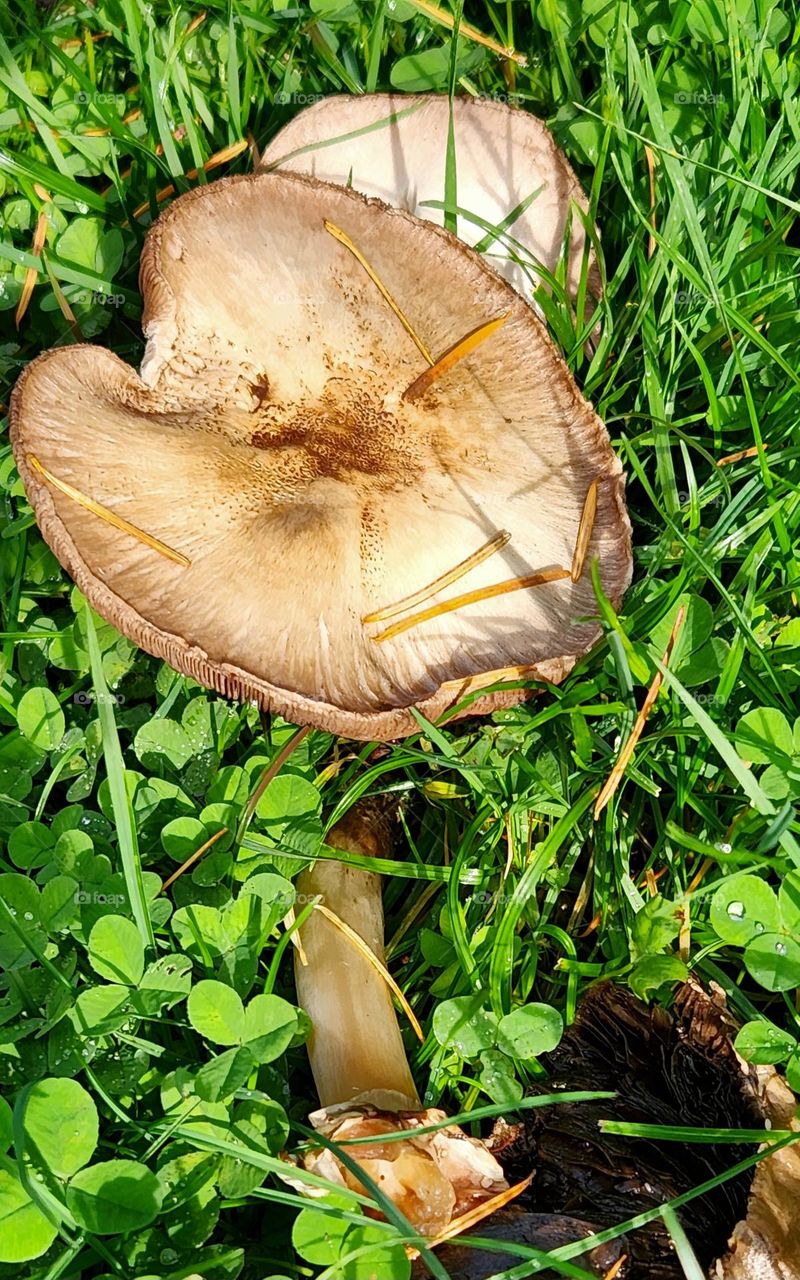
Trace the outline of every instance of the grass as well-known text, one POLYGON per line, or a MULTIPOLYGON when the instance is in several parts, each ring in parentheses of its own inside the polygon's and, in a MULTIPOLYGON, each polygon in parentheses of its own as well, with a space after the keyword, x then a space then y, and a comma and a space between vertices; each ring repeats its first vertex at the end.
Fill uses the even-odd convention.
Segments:
MULTIPOLYGON (((798 572, 800 537, 798 182, 798 6, 716 0, 635 6, 604 0, 453 4, 458 43, 423 0, 244 0, 196 6, 121 0, 43 5, 14 0, 0 14, 0 373, 2 402, 30 357, 81 334, 136 364, 142 355, 136 270, 146 227, 174 193, 253 166, 253 156, 306 101, 335 92, 429 89, 509 98, 548 120, 590 193, 605 286, 599 343, 591 353, 566 306, 559 279, 541 305, 577 379, 606 422, 627 473, 637 572, 619 616, 599 597, 605 639, 560 688, 484 722, 431 725, 388 749, 307 734, 250 807, 248 800, 295 730, 219 700, 141 653, 87 610, 38 535, 6 442, 0 451, 2 616, 0 705, 1 1079, 15 1121, 0 1102, 0 1132, 18 1137, 0 1172, 0 1276, 205 1275, 358 1277, 362 1258, 403 1280, 402 1223, 364 1225, 356 1197, 312 1209, 273 1176, 282 1145, 297 1146, 314 1097, 297 1016, 286 1048, 254 1067, 231 1096, 192 1093, 192 1077, 221 1055, 185 1011, 190 985, 220 979, 246 999, 262 991, 294 1008, 285 932, 287 877, 325 850, 324 831, 362 793, 391 792, 401 805, 405 843, 383 862, 391 968, 427 1033, 422 1046, 407 1038, 417 1083, 455 1114, 513 1107, 542 1072, 535 1054, 494 1034, 515 1007, 546 1007, 568 1023, 587 984, 609 976, 662 1003, 689 968, 725 989, 747 1057, 782 1063, 799 1087, 800 762, 798 572), (595 822, 592 809, 658 672, 664 681, 620 786, 595 822), (468 1054, 436 1030, 463 998, 473 998, 468 1054), (5 1215, 23 1184, 22 1254, 10 1258, 5 1215), (108 1191, 118 1159, 132 1161, 132 1208, 108 1191), (67 1139, 65 1115, 74 1116, 84 1149, 58 1174, 67 1139), (161 896, 160 883, 225 827, 209 851, 161 896), (525 67, 471 39, 470 28, 527 56, 525 67), (95 1198, 112 1195, 112 1234, 96 1231, 95 1198), (109 940, 96 925, 108 914, 132 923, 109 940), (667 668, 661 660, 680 607, 686 614, 667 668), (321 1214, 337 1226, 315 1247, 321 1214), (33 1178, 19 1151, 33 1142, 33 1178), (32 289, 18 328, 14 312, 32 289)), ((673 1206, 663 1212, 687 1277, 698 1267, 673 1206)), ((452 153, 443 200, 450 220, 462 214, 452 153)), ((523 1247, 505 1280, 535 1274, 545 1263, 523 1247)), ((566 1246, 548 1262, 564 1275, 585 1275, 566 1246)))

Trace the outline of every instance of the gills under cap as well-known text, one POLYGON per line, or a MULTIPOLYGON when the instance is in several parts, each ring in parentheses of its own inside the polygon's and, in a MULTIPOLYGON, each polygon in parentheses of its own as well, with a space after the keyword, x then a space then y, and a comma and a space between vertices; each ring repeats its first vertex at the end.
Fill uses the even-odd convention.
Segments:
MULTIPOLYGON (((416 730, 412 705, 436 718, 497 669, 523 665, 530 676, 558 681, 599 635, 588 564, 597 555, 605 592, 618 603, 631 575, 630 536, 620 468, 603 425, 577 388, 532 309, 470 249, 432 224, 312 178, 280 173, 222 180, 176 199, 148 235, 141 266, 146 351, 140 374, 102 347, 81 345, 47 351, 30 365, 13 391, 11 433, 16 461, 44 537, 95 609, 143 648, 212 689, 348 737, 390 739, 416 730), (486 596, 410 625, 362 620, 439 578, 482 547, 460 585, 440 588, 435 601, 546 571, 544 585, 486 596), (589 491, 597 498, 585 568, 575 582, 567 575, 589 491), (472 347, 460 341, 478 327, 472 347)), ((527 694, 517 689, 478 695, 472 715, 518 701, 527 694)))

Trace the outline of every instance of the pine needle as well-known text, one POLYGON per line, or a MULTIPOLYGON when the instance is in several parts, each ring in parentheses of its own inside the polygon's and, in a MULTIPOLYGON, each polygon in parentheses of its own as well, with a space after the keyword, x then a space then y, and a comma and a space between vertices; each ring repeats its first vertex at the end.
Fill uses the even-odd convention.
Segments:
POLYGON ((377 642, 382 642, 426 621, 469 605, 515 591, 529 589, 570 577, 570 571, 562 568, 556 568, 508 580, 461 595, 414 614, 392 625, 371 638, 377 642))
POLYGON ((54 296, 75 340, 79 342, 84 341, 83 335, 76 317, 52 269, 45 253, 43 251, 42 258, 54 296))
POLYGON ((187 870, 192 866, 229 830, 224 826, 199 847, 160 887, 156 895, 165 892, 187 870))
POLYGON ((573 583, 577 583, 581 577, 594 526, 597 508, 597 502, 599 483, 596 479, 590 483, 584 502, 573 557, 571 569, 571 576, 573 583))
MULTIPOLYGON (((486 36, 468 23, 459 22, 458 35, 463 38, 484 46, 502 57, 523 67, 527 65, 527 57, 511 48, 503 46, 491 38, 486 36)), ((412 7, 425 14, 434 21, 452 30, 455 23, 454 17, 448 12, 440 8, 429 0, 408 0, 412 7)))
POLYGON ((120 531, 135 538, 160 554, 183 567, 190 567, 191 562, 185 555, 176 551, 160 540, 117 514, 107 507, 84 494, 79 490, 54 475, 33 455, 28 455, 27 460, 32 469, 41 475, 48 483, 80 506, 120 531))
POLYGON ((480 326, 461 339, 406 388, 402 395, 403 401, 413 401, 423 395, 434 381, 450 370, 453 366, 472 352, 502 326, 510 314, 509 310, 494 319, 480 326))
MULTIPOLYGON (((15 313, 15 325, 18 330, 27 311, 36 281, 39 273, 37 268, 30 266, 26 271, 20 296, 15 313)), ((39 258, 41 256, 45 241, 48 225, 48 216, 44 209, 39 213, 32 244, 32 256, 39 258)))
POLYGON ((331 910, 318 901, 314 907, 341 932, 382 977, 399 1002, 419 1040, 423 1042, 425 1037, 421 1027, 408 1001, 400 988, 385 966, 356 931, 331 910))
MULTIPOLYGON (((718 468, 738 462, 745 459, 758 456, 759 450, 757 446, 754 446, 723 457, 717 460, 716 465, 718 468)), ((769 447, 765 443, 762 448, 765 450, 769 447)))
MULTIPOLYGON (((628 765, 659 693, 663 679, 662 673, 658 671, 651 684, 633 727, 605 784, 597 798, 593 816, 596 821, 615 793, 621 783, 628 765)), ((668 642, 662 658, 662 664, 667 665, 685 618, 685 609, 682 605, 678 610, 668 642)))
POLYGON ((411 323, 372 266, 343 230, 328 220, 324 220, 324 226, 330 235, 350 251, 375 285, 429 365, 434 365, 434 359, 427 347, 414 329, 411 323))
POLYGON ((405 597, 395 603, 363 616, 362 623, 369 623, 387 620, 423 602, 465 575, 473 568, 482 563, 494 553, 503 549, 511 539, 511 534, 507 531, 503 530, 458 564, 416 592, 405 597))
POLYGON ((461 678, 443 682, 441 687, 458 689, 467 687, 471 689, 483 687, 498 682, 525 679, 535 670, 536 663, 503 667, 461 678))
MULTIPOLYGON (((203 172, 209 172, 239 155, 250 147, 247 139, 241 139, 224 148, 210 157, 202 166, 203 172)), ((155 199, 156 203, 160 203, 175 193, 174 185, 170 184, 156 192, 155 199)), ((134 209, 132 217, 138 218, 151 207, 148 199, 134 209)), ((198 177, 199 169, 193 168, 185 173, 184 177, 189 180, 193 180, 198 177)))
POLYGON ((531 1173, 528 1177, 513 1186, 505 1188, 495 1195, 474 1207, 450 1222, 445 1229, 428 1242, 428 1247, 433 1248, 471 1229, 478 1223, 488 1217, 515 1199, 530 1186, 535 1174, 531 1173))

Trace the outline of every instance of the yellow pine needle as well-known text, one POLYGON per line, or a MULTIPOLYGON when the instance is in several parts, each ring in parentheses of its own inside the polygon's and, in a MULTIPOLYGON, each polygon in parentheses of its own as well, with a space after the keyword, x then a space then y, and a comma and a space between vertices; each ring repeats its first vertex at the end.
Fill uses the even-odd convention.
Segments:
MULTIPOLYGON (((606 782, 598 795, 594 809, 594 817, 596 821, 619 787, 658 695, 663 679, 660 670, 653 679, 633 727, 606 782)), ((662 658, 662 664, 667 666, 685 618, 685 609, 682 605, 677 614, 667 645, 662 658)))
POLYGON ((223 827, 199 847, 160 887, 157 891, 156 896, 160 893, 166 892, 181 875, 192 866, 228 831, 228 827, 223 827))
MULTIPOLYGON (((732 464, 745 459, 758 456, 759 448, 755 446, 726 456, 717 460, 716 466, 721 467, 732 464)), ((765 443, 762 448, 765 450, 769 447, 765 443)))
POLYGON ((383 642, 419 624, 444 614, 478 602, 515 591, 533 588, 570 577, 570 571, 562 568, 541 571, 537 573, 508 580, 458 596, 414 614, 392 625, 371 638, 377 642, 383 642))
POLYGON ((454 680, 443 682, 441 688, 468 689, 478 688, 501 681, 524 679, 535 669, 535 664, 525 664, 499 668, 454 680))
POLYGON ((323 224, 327 232, 347 249, 355 258, 375 285, 429 365, 434 365, 434 358, 390 292, 371 265, 345 232, 333 223, 326 219, 323 224))
POLYGON ((603 1275, 602 1280, 616 1280, 628 1259, 628 1254, 622 1254, 603 1275))
POLYGON ((715 864, 713 860, 705 857, 698 870, 687 887, 686 892, 687 898, 696 891, 705 876, 708 872, 715 864))
MULTIPOLYGON (((249 148, 248 139, 240 139, 211 156, 202 166, 204 171, 208 172, 234 158, 249 148)), ((173 195, 175 190, 172 184, 156 192, 155 201, 159 203, 173 195)), ((150 208, 150 201, 148 200, 139 205, 132 213, 135 219, 150 208)), ((185 173, 184 177, 189 180, 195 180, 198 176, 198 169, 194 168, 185 173)))
POLYGON ((185 41, 190 36, 194 33, 194 32, 206 19, 207 15, 206 11, 203 11, 194 18, 187 26, 183 37, 185 41))
POLYGON ((573 583, 577 583, 583 571, 586 556, 590 543, 596 515, 599 482, 593 479, 588 488, 583 507, 574 551, 571 569, 571 576, 573 583))
MULTIPOLYGON (((160 189, 155 194, 155 202, 159 204, 173 195, 175 190, 174 186, 170 185, 160 189)), ((143 202, 134 209, 132 216, 135 218, 139 217, 150 208, 150 200, 143 202)))
POLYGON ((482 563, 494 553, 503 549, 509 543, 511 536, 510 532, 503 530, 485 543, 468 557, 424 587, 394 603, 362 616, 363 624, 387 620, 423 602, 465 575, 473 568, 482 563))
MULTIPOLYGON (((525 55, 516 52, 511 48, 503 46, 491 38, 485 35, 469 24, 460 22, 458 32, 459 36, 465 39, 481 45, 522 67, 527 66, 527 59, 525 55)), ((452 30, 454 26, 454 19, 452 15, 428 0, 409 0, 410 5, 429 17, 434 21, 452 30)))
POLYGON ((299 961, 304 968, 308 966, 308 958, 301 940, 299 931, 296 927, 296 916, 293 906, 287 913, 282 922, 289 935, 290 941, 297 951, 299 961))
POLYGON ((648 238, 647 255, 648 259, 652 257, 656 247, 655 233, 657 224, 656 205, 655 162, 655 156, 653 150, 645 144, 644 151, 648 173, 650 204, 649 222, 652 229, 648 238))
POLYGON ((532 1182, 535 1173, 531 1173, 528 1177, 516 1184, 503 1190, 454 1219, 436 1236, 427 1242, 427 1248, 434 1248, 450 1239, 467 1231, 519 1196, 532 1182))
MULTIPOLYGON (((96 128, 90 128, 83 131, 82 136, 87 137, 91 137, 106 136, 111 133, 111 129, 106 127, 100 127, 96 128)), ((122 124, 128 124, 133 122, 141 116, 141 109, 135 108, 126 114, 121 121, 122 124)))
POLYGON ((120 531, 137 539, 166 558, 184 567, 190 567, 191 561, 181 553, 176 551, 160 540, 117 514, 107 507, 84 494, 73 486, 55 476, 33 455, 27 455, 27 461, 31 468, 38 473, 52 486, 83 508, 120 531))
MULTIPOLYGON (((26 313, 39 272, 38 268, 31 266, 27 268, 15 315, 15 323, 18 330, 26 313)), ((48 224, 48 218, 46 213, 43 209, 38 216, 32 246, 32 256, 39 258, 41 256, 45 241, 48 224)))
POLYGON ((272 780, 280 771, 286 761, 311 731, 311 726, 307 725, 297 729, 272 760, 265 768, 247 801, 240 817, 237 829, 235 842, 238 847, 243 839, 259 801, 272 780))
POLYGON ((260 163, 261 153, 257 142, 252 132, 248 130, 246 136, 247 143, 250 151, 250 156, 253 172, 257 171, 260 163))
POLYGON ((74 47, 80 48, 84 47, 85 39, 95 42, 108 38, 112 32, 101 32, 92 34, 87 31, 84 38, 78 37, 67 39, 59 42, 61 48, 66 49, 74 47))
POLYGON ((401 398, 406 401, 413 401, 425 393, 433 382, 451 369, 454 365, 472 352, 502 326, 510 314, 510 310, 480 326, 460 340, 407 387, 401 398))
MULTIPOLYGON (((246 138, 231 144, 212 155, 202 166, 204 171, 208 172, 236 157, 248 149, 249 144, 246 138)), ((186 178, 196 178, 199 170, 193 169, 186 174, 186 178)))
POLYGON ((73 337, 79 342, 84 341, 83 335, 76 317, 59 283, 52 270, 45 254, 43 254, 42 258, 55 297, 62 313, 68 324, 73 337))
POLYGON ((679 956, 684 963, 688 965, 691 947, 691 930, 692 924, 690 911, 685 905, 677 910, 676 914, 676 918, 680 918, 681 922, 678 939, 679 956))
POLYGON ((380 975, 398 1000, 416 1035, 421 1042, 425 1039, 422 1029, 411 1007, 402 991, 385 966, 356 931, 332 911, 318 901, 314 907, 339 930, 380 975))

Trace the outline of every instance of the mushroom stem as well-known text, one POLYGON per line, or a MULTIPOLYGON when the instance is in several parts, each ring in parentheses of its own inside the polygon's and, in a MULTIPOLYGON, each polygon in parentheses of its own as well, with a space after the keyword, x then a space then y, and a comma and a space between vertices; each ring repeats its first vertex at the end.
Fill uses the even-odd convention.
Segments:
MULTIPOLYGON (((307 963, 294 958, 298 1000, 310 1017, 314 1028, 307 1048, 321 1105, 328 1106, 357 1099, 393 1109, 416 1110, 420 1107, 389 988, 378 970, 325 914, 315 910, 299 932, 307 963)), ((297 887, 301 900, 319 897, 323 906, 357 934, 380 963, 384 964, 384 919, 379 875, 336 861, 322 859, 298 878, 297 887)), ((364 810, 354 811, 333 829, 328 842, 343 851, 378 856, 381 819, 364 810)))
MULTIPOLYGON (((302 1159, 305 1168, 334 1182, 363 1192, 367 1188, 349 1166, 338 1160, 335 1144, 365 1138, 370 1141, 350 1148, 350 1155, 372 1184, 377 1183, 419 1233, 433 1239, 464 1215, 508 1188, 501 1167, 483 1143, 466 1135, 439 1110, 423 1110, 414 1085, 387 982, 383 973, 383 915, 379 876, 334 860, 319 861, 297 881, 300 895, 321 898, 324 911, 314 910, 299 931, 306 964, 295 958, 298 998, 314 1023, 308 1052, 323 1109, 311 1115, 311 1122, 334 1146, 309 1150, 302 1159), (368 947, 377 964, 341 930, 342 923, 368 947), (406 1136, 384 1140, 402 1131, 406 1136)), ((371 806, 357 805, 327 838, 334 847, 368 857, 378 857, 389 835, 385 818, 371 806)))

